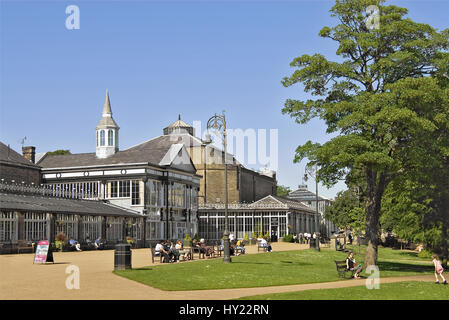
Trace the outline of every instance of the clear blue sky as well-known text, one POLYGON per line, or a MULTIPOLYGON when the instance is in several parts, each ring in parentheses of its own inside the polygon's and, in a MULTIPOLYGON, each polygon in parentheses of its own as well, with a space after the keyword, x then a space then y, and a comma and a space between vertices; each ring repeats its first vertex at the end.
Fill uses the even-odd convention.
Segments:
MULTIPOLYGON (((60 149, 70 149, 71 153, 95 152, 95 127, 100 119, 104 101, 105 89, 109 90, 114 117, 120 128, 120 148, 124 149, 161 134, 164 127, 177 119, 179 113, 186 122, 205 121, 214 113, 226 109, 228 124, 230 128, 279 129, 279 156, 278 183, 295 189, 304 173, 304 163, 293 165, 294 149, 307 140, 322 142, 327 141, 324 124, 317 120, 301 127, 280 111, 286 98, 305 98, 300 86, 285 89, 281 84, 282 79, 293 71, 288 65, 294 57, 304 54, 322 53, 331 58, 335 57, 336 43, 316 36, 323 26, 333 26, 336 22, 328 13, 334 1, 235 1, 165 1, 94 1, 1 1, 1 85, 0 140, 20 152, 20 139, 27 136, 26 145, 37 146, 37 153, 60 149), (80 30, 66 30, 66 6, 76 3, 80 10, 80 30)), ((449 1, 396 1, 387 2, 408 8, 410 17, 416 21, 427 23, 439 29, 448 28, 449 1)), ((329 190, 319 189, 322 194, 331 198, 340 190, 345 189, 344 182, 329 190)))

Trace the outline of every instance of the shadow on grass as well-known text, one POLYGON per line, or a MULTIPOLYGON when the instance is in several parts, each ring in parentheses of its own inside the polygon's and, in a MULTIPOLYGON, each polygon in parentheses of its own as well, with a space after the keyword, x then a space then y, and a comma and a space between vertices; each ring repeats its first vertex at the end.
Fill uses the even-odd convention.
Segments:
POLYGON ((380 271, 392 271, 413 272, 421 272, 426 273, 435 271, 434 270, 434 266, 410 264, 404 263, 392 262, 388 262, 384 261, 382 262, 378 262, 378 266, 380 271))
POLYGON ((141 271, 154 270, 150 267, 142 267, 140 268, 134 268, 131 270, 136 271, 141 271))
POLYGON ((282 263, 295 265, 300 266, 313 265, 310 263, 303 262, 293 261, 279 261, 282 263))
POLYGON ((271 265, 274 263, 260 262, 256 262, 240 261, 234 261, 233 259, 232 264, 250 264, 267 265, 271 265))

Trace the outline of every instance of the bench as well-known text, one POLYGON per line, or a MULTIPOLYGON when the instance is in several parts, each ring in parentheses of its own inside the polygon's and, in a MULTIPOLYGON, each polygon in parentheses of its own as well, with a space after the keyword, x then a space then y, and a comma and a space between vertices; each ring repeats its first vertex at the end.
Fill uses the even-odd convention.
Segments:
POLYGON ((339 276, 346 279, 347 278, 353 278, 355 270, 347 270, 346 263, 345 259, 344 261, 335 261, 337 271, 339 276), (350 275, 349 276, 349 277, 346 276, 350 275))
POLYGON ((220 246, 222 245, 217 243, 216 246, 215 244, 216 249, 214 249, 217 254, 217 256, 221 257, 224 251, 224 248, 220 246))
POLYGON ((159 263, 162 263, 163 261, 163 255, 161 254, 156 255, 155 249, 156 248, 152 247, 150 248, 151 252, 152 260, 153 265, 155 261, 155 257, 159 257, 159 263))
POLYGON ((21 250, 24 250, 34 252, 34 243, 31 243, 25 240, 18 240, 17 245, 17 253, 19 254, 21 250))
POLYGON ((265 246, 259 241, 258 240, 257 245, 258 252, 261 250, 265 252, 266 250, 266 246, 265 246))

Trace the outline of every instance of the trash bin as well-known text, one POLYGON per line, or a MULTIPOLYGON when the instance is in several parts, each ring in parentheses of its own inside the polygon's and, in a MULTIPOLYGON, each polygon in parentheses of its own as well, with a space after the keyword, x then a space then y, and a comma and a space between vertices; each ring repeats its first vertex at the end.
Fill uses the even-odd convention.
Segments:
POLYGON ((129 244, 118 244, 115 246, 114 261, 114 270, 132 269, 131 258, 131 245, 129 244))

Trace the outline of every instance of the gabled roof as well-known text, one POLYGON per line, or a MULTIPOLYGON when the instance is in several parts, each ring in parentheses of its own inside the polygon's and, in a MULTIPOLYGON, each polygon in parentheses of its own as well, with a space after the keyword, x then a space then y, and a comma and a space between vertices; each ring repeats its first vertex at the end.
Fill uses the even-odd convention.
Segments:
POLYGON ((289 209, 293 209, 307 211, 311 213, 316 213, 316 211, 298 201, 293 200, 282 197, 271 195, 269 195, 249 205, 251 206, 255 206, 255 207, 263 205, 268 205, 284 207, 289 209))
MULTIPOLYGON (((309 207, 297 201, 292 200, 281 197, 269 195, 261 199, 252 203, 232 203, 228 204, 228 209, 233 210, 282 210, 289 211, 291 210, 305 212, 311 214, 316 214, 316 211, 309 207)), ((211 209, 222 210, 226 207, 223 203, 209 203, 200 205, 199 210, 202 211, 206 211, 211 209)))
POLYGON ((0 143, 0 162, 7 164, 14 165, 23 165, 34 168, 39 169, 40 167, 32 162, 25 158, 20 154, 15 151, 8 146, 1 142, 0 143))
MULTIPOLYGON (((170 136, 161 136, 147 141, 125 150, 119 151, 112 155, 106 158, 100 158, 96 157, 96 153, 89 153, 58 155, 48 155, 40 160, 39 165, 44 168, 65 168, 74 167, 93 166, 129 164, 136 163, 148 163, 156 166, 160 166, 162 161, 174 144, 177 144, 178 139, 171 139, 170 136)), ((186 169, 185 171, 191 172, 192 170, 186 169)), ((197 170, 193 167, 195 171, 197 170)))

